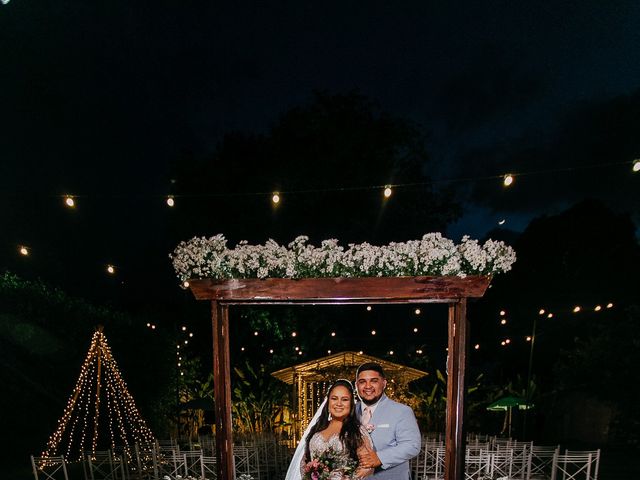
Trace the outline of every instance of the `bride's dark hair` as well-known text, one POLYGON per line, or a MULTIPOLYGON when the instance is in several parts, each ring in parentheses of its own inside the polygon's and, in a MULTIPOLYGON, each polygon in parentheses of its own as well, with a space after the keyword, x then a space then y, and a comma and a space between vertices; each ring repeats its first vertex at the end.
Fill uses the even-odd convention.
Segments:
POLYGON ((353 387, 350 381, 346 380, 337 380, 329 389, 327 395, 327 400, 319 417, 316 423, 310 430, 306 438, 305 457, 307 461, 311 460, 310 449, 309 444, 315 433, 325 430, 329 424, 329 399, 333 390, 338 386, 343 386, 349 391, 350 397, 350 412, 343 422, 339 437, 350 457, 354 460, 358 461, 357 450, 363 443, 363 437, 360 428, 360 423, 356 415, 354 393, 353 387))

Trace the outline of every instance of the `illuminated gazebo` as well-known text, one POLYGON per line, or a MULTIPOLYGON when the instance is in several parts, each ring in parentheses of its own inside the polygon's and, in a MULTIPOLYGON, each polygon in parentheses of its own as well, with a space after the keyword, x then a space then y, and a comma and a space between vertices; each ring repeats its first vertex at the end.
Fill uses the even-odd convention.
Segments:
POLYGON ((406 390, 409 382, 427 376, 426 372, 365 354, 356 352, 346 351, 309 361, 273 372, 273 376, 286 383, 292 385, 294 402, 293 409, 296 413, 294 431, 296 439, 300 436, 322 401, 331 383, 339 378, 354 380, 357 367, 366 362, 376 362, 384 368, 388 383, 386 393, 392 398, 396 392, 406 390))

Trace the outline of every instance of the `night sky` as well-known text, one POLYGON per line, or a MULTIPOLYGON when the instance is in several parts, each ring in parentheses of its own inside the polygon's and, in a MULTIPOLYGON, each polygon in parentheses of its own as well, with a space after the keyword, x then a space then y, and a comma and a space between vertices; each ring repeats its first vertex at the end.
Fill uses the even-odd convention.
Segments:
POLYGON ((183 160, 185 151, 199 160, 212 153, 223 135, 232 131, 267 132, 283 112, 310 101, 314 90, 338 93, 357 91, 377 102, 382 110, 417 123, 426 134, 430 159, 428 175, 440 184, 454 187, 465 214, 445 232, 456 240, 465 233, 481 238, 505 218, 504 227, 521 232, 533 217, 558 212, 589 196, 600 199, 616 211, 630 213, 638 225, 639 198, 630 163, 640 156, 640 3, 633 1, 605 2, 424 2, 278 2, 260 6, 250 2, 101 2, 14 0, 0 7, 0 106, 2 252, 0 264, 31 278, 55 271, 57 283, 83 294, 78 283, 99 282, 87 274, 109 262, 118 265, 125 278, 164 268, 163 285, 173 282, 167 255, 177 239, 166 235, 167 208, 162 197, 171 191, 171 165, 183 160), (523 173, 507 199, 496 176, 507 172, 523 173), (33 246, 32 264, 25 268, 15 254, 18 243, 33 246), (64 209, 59 194, 79 195, 76 211, 64 209))

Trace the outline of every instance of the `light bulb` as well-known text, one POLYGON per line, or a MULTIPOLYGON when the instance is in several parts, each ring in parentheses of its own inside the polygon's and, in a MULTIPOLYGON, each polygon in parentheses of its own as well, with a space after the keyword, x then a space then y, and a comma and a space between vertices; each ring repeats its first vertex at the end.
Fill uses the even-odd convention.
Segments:
POLYGON ((173 196, 168 196, 166 200, 166 204, 170 207, 174 207, 175 205, 175 201, 173 196))
POLYGON ((73 197, 69 195, 67 195, 64 201, 66 206, 70 208, 76 207, 75 206, 75 202, 73 197))
POLYGON ((279 203, 280 201, 280 196, 276 191, 272 196, 272 202, 274 205, 279 203))
POLYGON ((385 198, 389 198, 392 194, 392 189, 389 187, 385 187, 384 191, 383 193, 385 198))
POLYGON ((508 187, 512 185, 514 181, 514 176, 511 174, 505 174, 503 178, 503 183, 505 187, 508 187))

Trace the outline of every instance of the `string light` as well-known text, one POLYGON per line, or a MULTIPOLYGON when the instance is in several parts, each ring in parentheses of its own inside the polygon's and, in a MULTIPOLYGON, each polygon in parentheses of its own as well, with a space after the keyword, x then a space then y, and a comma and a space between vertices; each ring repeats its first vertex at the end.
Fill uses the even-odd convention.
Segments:
POLYGON ((503 325, 505 325, 507 322, 507 320, 503 318, 500 323, 503 325))
POLYGON ((479 350, 480 349, 480 345, 479 344, 475 344, 474 348, 475 350, 479 350))
POLYGON ((303 353, 301 350, 297 353, 300 355, 304 354, 303 353))
POLYGON ((331 332, 331 336, 334 337, 336 336, 336 332, 331 332))
POLYGON ((613 303, 608 303, 606 306, 607 309, 609 309, 613 307, 613 303))
POLYGON ((362 349, 361 351, 358 352, 361 356, 363 353, 362 349))
POLYGON ((640 159, 637 159, 633 161, 632 171, 635 172, 636 172, 640 171, 640 159))
POLYGON ((531 336, 527 336, 526 339, 527 342, 529 342, 533 339, 532 338, 531 336))
POLYGON ((389 355, 394 355, 394 351, 392 350, 390 350, 389 353, 389 355))
POLYGON ((152 325, 149 323, 147 323, 146 326, 149 327, 152 325))
POLYGON ((166 204, 170 207, 174 207, 175 205, 175 200, 173 196, 167 196, 166 200, 166 204))
POLYGON ((575 306, 573 309, 573 313, 577 313, 581 311, 581 307, 579 306, 575 306))
POLYGON ((506 344, 507 343, 503 340, 501 343, 502 346, 505 346, 506 344))
POLYGON ((274 352, 273 348, 272 350, 271 348, 269 351, 270 354, 273 354, 274 352))
POLYGON ((259 335, 258 331, 254 331, 254 336, 258 336, 259 335))
POLYGON ((241 347, 241 351, 245 351, 245 347, 241 347))
POLYGON ((512 174, 508 173, 509 174, 505 174, 503 178, 503 185, 506 187, 508 187, 512 185, 514 181, 514 177, 512 174))
POLYGON ((294 348, 295 351, 299 351, 299 347, 297 346, 295 347, 294 348))
POLYGON ((369 304, 366 308, 367 311, 371 311, 372 309, 372 308, 369 304))
POLYGON ((331 354, 332 351, 331 350, 327 350, 327 353, 330 354, 331 354))
POLYGON ((418 328, 416 327, 414 327, 413 330, 414 333, 417 333, 418 332, 418 328))
POLYGON ((553 316, 553 313, 549 313, 547 316, 547 318, 553 318, 554 314, 553 316))
POLYGON ((189 336, 190 338, 194 336, 195 335, 191 332, 190 331, 189 336))
POLYGON ((27 256, 30 254, 30 250, 28 247, 24 246, 19 246, 18 250, 21 255, 23 256, 27 256))
POLYGON ((106 269, 108 273, 112 275, 115 274, 115 267, 112 265, 107 265, 106 269))
POLYGON ((189 288, 190 284, 188 281, 184 281, 183 283, 183 287, 186 289, 187 288, 189 288))
POLYGON ((511 342, 511 340, 507 338, 506 340, 505 338, 505 343, 508 344, 512 343, 511 342))
POLYGON ((151 327, 152 330, 155 330, 156 329, 156 325, 154 324, 152 324, 151 327))
POLYGON ((599 311, 603 308, 599 305, 596 305, 594 309, 594 311, 598 312, 599 311))
POLYGON ((506 315, 506 311, 504 310, 502 310, 499 312, 500 316, 504 316, 506 315))
POLYGON ((182 331, 186 331, 187 329, 187 327, 186 326, 182 326, 181 329, 182 331))
POLYGON ((74 208, 75 206, 75 201, 73 196, 69 195, 66 195, 64 201, 65 205, 70 208, 74 208))
POLYGON ((383 194, 385 198, 389 198, 392 194, 392 189, 388 186, 386 186, 383 192, 383 194))
POLYGON ((421 354, 424 352, 420 349, 419 349, 417 350, 416 351, 417 354, 421 354))
POLYGON ((371 335, 376 335, 376 330, 372 330, 371 333, 371 335))
POLYGON ((539 315, 543 315, 545 314, 545 310, 544 309, 540 309, 538 313, 539 315))
POLYGON ((63 455, 70 461, 79 461, 86 451, 95 456, 99 443, 99 433, 108 431, 109 435, 108 443, 113 447, 123 444, 126 453, 128 447, 137 443, 153 443, 155 438, 138 411, 124 381, 102 331, 98 330, 93 335, 87 356, 82 365, 80 374, 55 431, 48 440, 46 449, 41 456, 47 458, 63 455), (86 445, 90 436, 90 446, 86 445), (100 428, 101 424, 109 428, 100 428))
POLYGON ((280 196, 278 192, 274 192, 272 196, 272 202, 275 206, 276 205, 280 202, 280 196))
POLYGON ((502 219, 498 221, 498 225, 504 225, 506 223, 506 219, 502 219))
POLYGON ((421 311, 418 307, 416 310, 415 308, 415 313, 416 315, 420 315, 421 313, 421 311))
POLYGON ((296 337, 297 335, 297 331, 296 333, 295 331, 291 333, 292 338, 293 337, 296 337))

